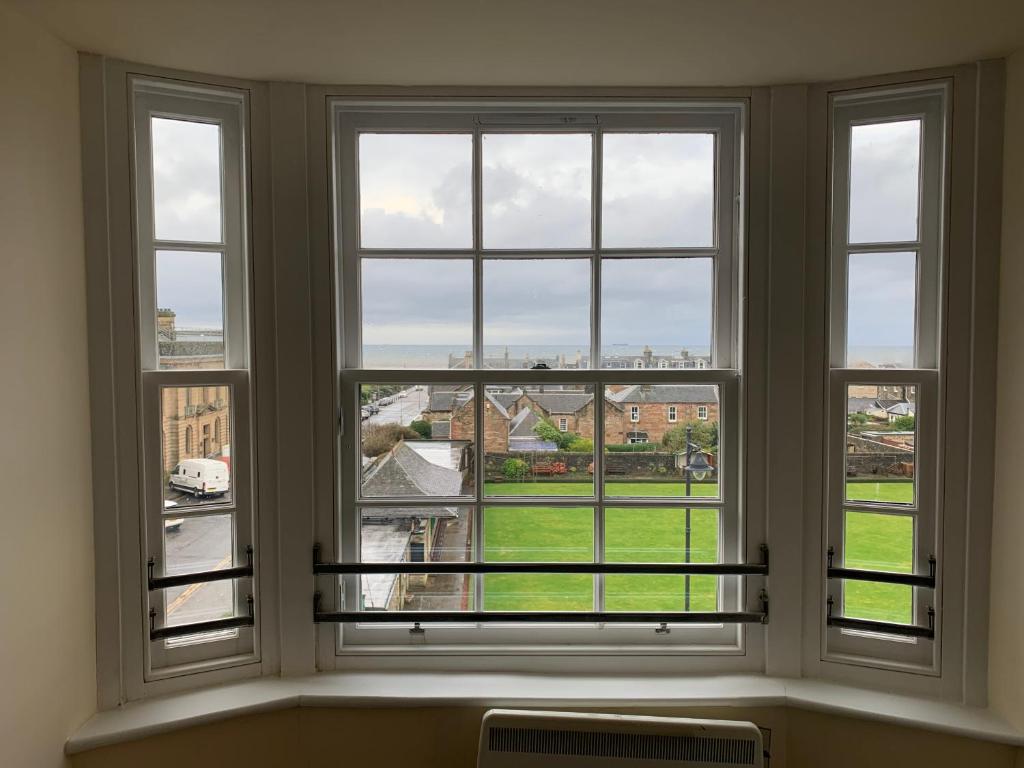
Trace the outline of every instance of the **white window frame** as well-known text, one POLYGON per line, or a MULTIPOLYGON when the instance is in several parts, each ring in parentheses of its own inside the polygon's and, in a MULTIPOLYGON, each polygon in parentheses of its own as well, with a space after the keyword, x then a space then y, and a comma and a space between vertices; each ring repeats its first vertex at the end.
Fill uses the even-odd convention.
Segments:
POLYGON ((640 409, 639 405, 630 405, 630 423, 639 423, 640 419, 640 409))
POLYGON ((669 422, 677 422, 678 418, 678 411, 677 406, 671 404, 668 408, 668 414, 667 418, 669 422))
POLYGON ((565 417, 560 417, 558 420, 558 427, 559 431, 564 432, 568 432, 568 419, 565 417))
MULTIPOLYGON (((233 629, 190 643, 149 639, 150 608, 164 616, 163 590, 147 590, 147 559, 154 558, 156 575, 163 573, 164 518, 162 458, 161 391, 169 387, 229 387, 232 451, 232 489, 230 501, 175 508, 174 517, 186 518, 230 514, 233 522, 233 567, 247 564, 247 546, 259 552, 256 539, 249 359, 248 278, 246 104, 245 93, 231 89, 193 88, 147 78, 130 78, 131 96, 129 100, 132 141, 139 334, 139 372, 141 396, 140 437, 142 447, 143 533, 139 574, 142 582, 140 634, 143 639, 144 681, 154 681, 209 670, 254 663, 260 656, 258 625, 233 629), (154 116, 217 124, 221 132, 222 241, 218 242, 171 241, 156 239, 153 223, 152 162, 149 125, 154 116), (222 252, 225 367, 220 369, 160 370, 156 321, 156 283, 155 256, 156 250, 222 252)), ((250 610, 248 596, 253 595, 252 612, 258 622, 256 578, 234 579, 234 616, 246 615, 250 610)))
MULTIPOLYGON (((700 503, 700 508, 722 508, 721 556, 725 563, 744 560, 744 520, 740 513, 741 383, 737 316, 741 197, 741 158, 746 108, 742 102, 700 103, 672 102, 638 109, 635 105, 548 103, 486 105, 436 101, 413 105, 362 100, 328 99, 329 135, 333 134, 332 204, 339 331, 340 409, 342 424, 358 424, 359 384, 408 381, 412 383, 457 382, 473 385, 480 405, 482 387, 489 383, 582 383, 594 385, 598 425, 604 404, 599 389, 606 384, 645 382, 700 382, 718 384, 723 413, 721 427, 724 450, 720 458, 721 500, 700 503), (360 291, 358 277, 359 258, 374 255, 358 249, 355 138, 358 131, 413 131, 451 131, 478 134, 489 131, 574 132, 689 130, 716 133, 717 158, 715 247, 668 249, 669 255, 715 257, 714 344, 711 353, 715 367, 704 371, 634 370, 625 380, 611 369, 535 371, 480 370, 482 331, 478 268, 476 274, 475 340, 476 370, 368 370, 360 368, 359 309, 360 291)), ((575 648, 651 650, 695 654, 745 654, 747 627, 740 625, 674 627, 670 634, 654 634, 651 627, 530 625, 526 627, 428 625, 424 634, 410 635, 406 626, 362 625, 320 626, 321 649, 334 649, 319 655, 321 666, 341 665, 348 655, 389 653, 415 644, 417 653, 460 653, 477 646, 500 652, 522 653, 524 649, 569 644, 575 648)), ((322 541, 322 557, 357 561, 358 521, 353 505, 358 502, 358 453, 352 436, 341 434, 338 497, 341 505, 328 525, 330 541, 322 541)), ((651 255, 642 249, 602 250, 596 240, 591 248, 567 255, 591 260, 592 360, 599 360, 600 257, 651 255)), ((415 251, 431 258, 473 258, 478 265, 484 258, 567 257, 563 251, 495 252, 476 247, 465 251, 415 251)), ((758 590, 736 577, 722 578, 720 609, 755 605, 758 590)), ((343 591, 358 595, 356 578, 343 577, 332 588, 321 578, 322 609, 329 611, 343 605, 343 591)), ((573 499, 571 504, 595 507, 595 556, 600 557, 603 501, 600 494, 592 499, 573 499)), ((601 477, 603 435, 595 428, 595 477, 601 477)), ((649 500, 616 499, 607 506, 651 505, 649 500)), ((599 213, 600 174, 595 173, 593 205, 599 213)), ((480 172, 474 174, 474 206, 479 210, 480 172)), ((502 500, 482 500, 481 506, 500 506, 502 500)), ((544 506, 549 500, 531 498, 530 502, 544 506)), ((595 156, 599 157, 600 141, 595 139, 595 156)), ((480 243, 479 227, 475 228, 475 245, 480 243)), ((482 473, 477 472, 477 486, 482 487, 482 473)), ((478 413, 477 430, 484 421, 478 413)))
POLYGON ((697 418, 702 421, 707 421, 709 417, 709 411, 708 406, 702 405, 697 406, 697 418))
MULTIPOLYGON (((928 575, 930 555, 941 563, 942 494, 938 469, 943 458, 939 439, 944 429, 944 389, 941 376, 941 333, 944 323, 944 246, 949 118, 949 86, 943 83, 913 88, 835 94, 830 101, 831 235, 829 253, 830 276, 829 307, 830 324, 827 381, 826 431, 827 435, 825 537, 836 567, 844 564, 844 510, 911 515, 915 521, 914 573, 928 575), (920 202, 918 239, 883 243, 848 243, 850 140, 853 125, 898 121, 908 119, 921 119, 920 202), (845 501, 846 463, 847 387, 858 384, 869 385, 900 384, 917 386, 915 504, 907 505, 845 501), (917 253, 917 288, 914 368, 847 369, 847 290, 848 254, 910 251, 917 253)), ((935 609, 935 639, 897 637, 829 627, 825 621, 821 622, 823 660, 867 665, 934 676, 940 675, 942 582, 940 576, 935 590, 913 586, 913 622, 928 627, 930 607, 935 609)), ((843 579, 826 580, 825 595, 833 600, 833 613, 842 614, 843 579)))
POLYGON ((634 366, 633 364, 634 369, 644 369, 644 362, 642 358, 638 358, 634 360, 634 366))

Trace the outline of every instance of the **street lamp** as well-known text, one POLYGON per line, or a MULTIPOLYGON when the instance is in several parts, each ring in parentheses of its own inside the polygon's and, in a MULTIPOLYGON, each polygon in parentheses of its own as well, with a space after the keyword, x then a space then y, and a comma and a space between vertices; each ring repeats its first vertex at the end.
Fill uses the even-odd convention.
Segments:
MULTIPOLYGON (((684 467, 685 479, 685 494, 688 501, 691 495, 691 478, 701 482, 713 472, 713 467, 708 463, 701 447, 691 442, 692 426, 687 425, 685 429, 685 463, 684 467)), ((685 561, 688 565, 691 560, 691 509, 688 505, 685 509, 685 561)), ((685 574, 684 579, 684 610, 690 611, 690 574, 685 574)))

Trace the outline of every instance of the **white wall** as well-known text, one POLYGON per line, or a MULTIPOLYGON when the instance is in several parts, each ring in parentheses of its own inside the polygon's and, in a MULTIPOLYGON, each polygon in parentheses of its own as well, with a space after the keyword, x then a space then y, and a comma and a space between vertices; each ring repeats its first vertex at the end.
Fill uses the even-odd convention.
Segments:
POLYGON ((78 58, 70 48, 0 2, 0 228, 0 533, 0 764, 8 768, 47 768, 64 765, 63 740, 95 710, 95 667, 93 559, 85 300, 78 103, 78 58))
POLYGON ((994 500, 989 675, 990 705, 1020 727, 1024 726, 1024 562, 1020 552, 1024 542, 1024 489, 1020 481, 1024 460, 1024 307, 1020 298, 1024 290, 1024 51, 1018 51, 1007 60, 1007 77, 1003 180, 1003 223, 1000 277, 999 354, 998 374, 995 496, 994 500))

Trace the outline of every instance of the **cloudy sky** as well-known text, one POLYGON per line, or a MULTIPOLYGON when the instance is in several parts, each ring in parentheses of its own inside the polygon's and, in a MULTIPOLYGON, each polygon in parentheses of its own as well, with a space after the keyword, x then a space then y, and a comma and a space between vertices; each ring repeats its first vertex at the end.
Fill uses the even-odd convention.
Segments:
MULTIPOLYGON (((469 134, 363 134, 359 143, 361 243, 367 249, 472 249, 472 142, 469 134)), ((714 136, 700 133, 608 134, 604 138, 602 225, 606 248, 705 247, 713 245, 714 136)), ((591 139, 589 134, 491 134, 483 136, 482 236, 487 249, 591 248, 591 139)), ((603 343, 704 348, 710 343, 713 267, 709 259, 605 259, 602 275, 603 343)), ((428 344, 470 346, 472 337, 472 266, 470 260, 365 259, 362 269, 364 340, 366 344, 428 344)), ((486 345, 545 344, 586 348, 589 344, 590 269, 587 259, 488 259, 483 272, 486 345)), ((917 235, 920 122, 912 120, 852 128, 850 242, 915 239, 917 235)), ((218 127, 177 120, 153 120, 155 222, 158 237, 190 241, 219 240, 221 229, 220 136, 218 127)), ((914 255, 891 253, 856 257, 850 263, 849 344, 856 347, 913 344, 914 255)), ((182 326, 221 327, 221 259, 198 253, 162 253, 158 258, 158 302, 177 311, 182 326)))
MULTIPOLYGON (((221 238, 221 147, 220 128, 215 125, 154 117, 151 123, 153 166, 154 225, 157 239, 196 242, 219 242, 221 238)), ((176 322, 179 327, 223 329, 223 307, 222 258, 220 253, 198 252, 158 251, 156 257, 157 303, 159 307, 173 309, 177 315, 176 322)))

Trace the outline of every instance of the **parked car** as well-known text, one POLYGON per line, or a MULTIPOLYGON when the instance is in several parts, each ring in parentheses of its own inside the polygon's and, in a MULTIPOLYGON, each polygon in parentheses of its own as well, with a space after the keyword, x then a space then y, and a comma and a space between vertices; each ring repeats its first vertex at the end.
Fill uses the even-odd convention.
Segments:
POLYGON ((372 415, 368 407, 361 407, 361 420, 365 421, 372 415))
POLYGON ((175 466, 171 472, 168 484, 169 488, 192 494, 196 498, 205 498, 215 496, 222 496, 230 490, 230 477, 227 465, 223 462, 213 459, 185 459, 175 466))

